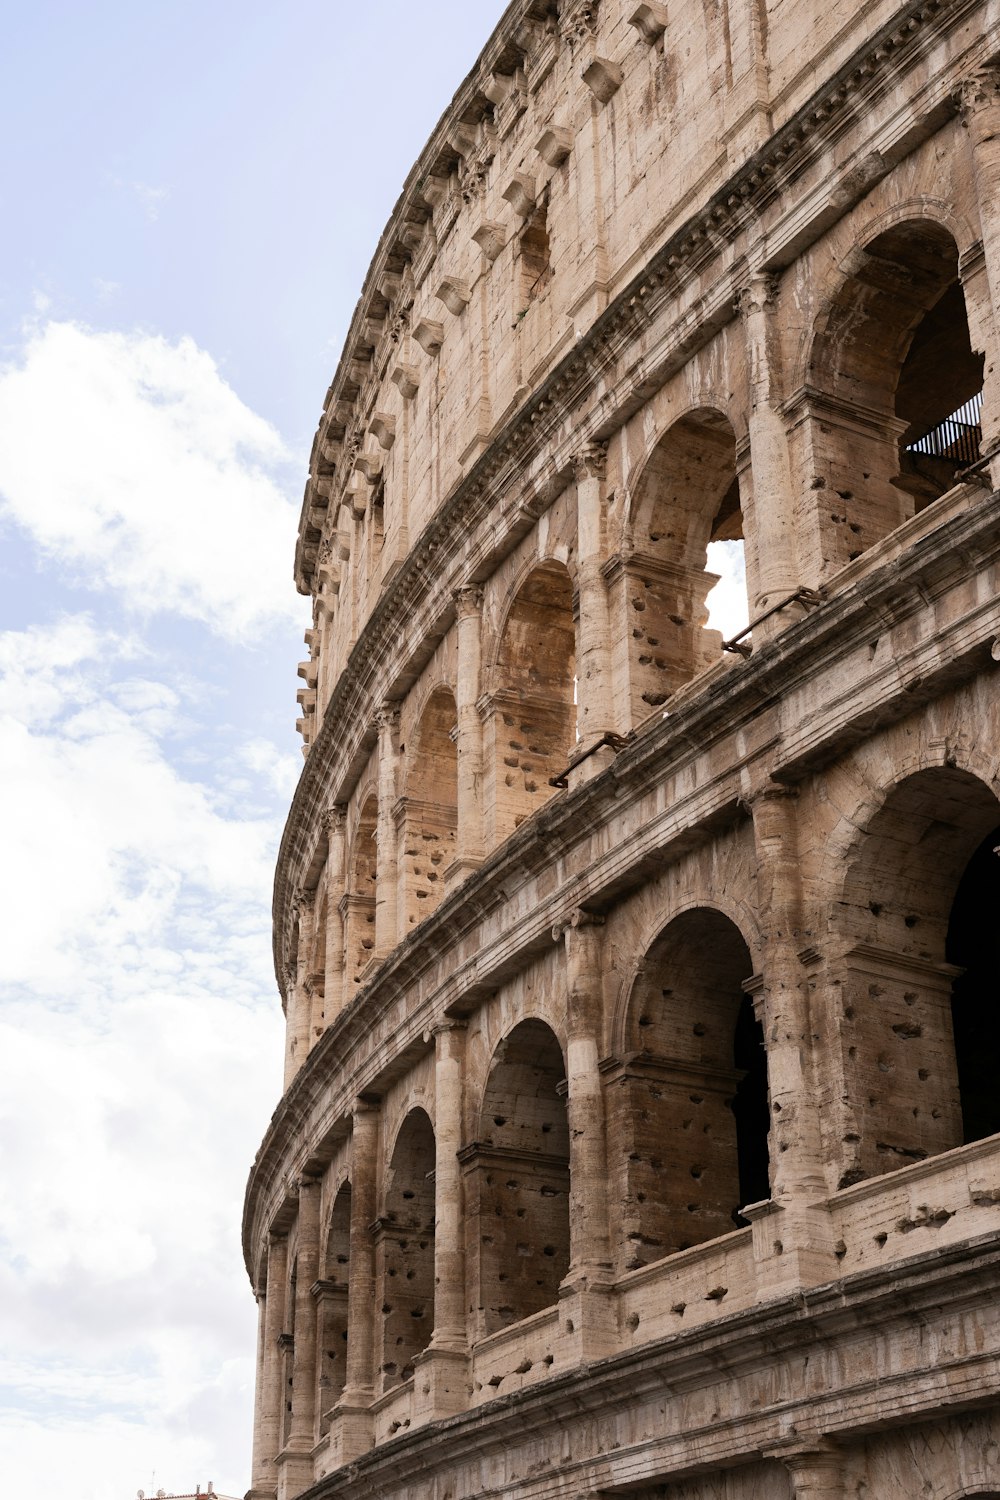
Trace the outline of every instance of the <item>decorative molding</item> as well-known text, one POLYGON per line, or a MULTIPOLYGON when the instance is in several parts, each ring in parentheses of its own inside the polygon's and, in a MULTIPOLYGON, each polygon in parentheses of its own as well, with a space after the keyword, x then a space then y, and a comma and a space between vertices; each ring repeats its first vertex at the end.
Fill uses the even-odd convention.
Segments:
POLYGON ((571 47, 588 38, 596 35, 598 28, 598 15, 600 0, 571 0, 571 3, 560 5, 559 34, 571 47))

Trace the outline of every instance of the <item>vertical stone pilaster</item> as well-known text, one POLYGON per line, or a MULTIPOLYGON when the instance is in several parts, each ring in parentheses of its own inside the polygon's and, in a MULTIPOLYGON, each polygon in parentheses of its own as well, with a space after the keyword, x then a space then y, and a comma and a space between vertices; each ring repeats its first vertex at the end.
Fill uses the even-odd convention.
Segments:
POLYGON ((289 1087, 305 1057, 308 1045, 310 1003, 300 976, 300 964, 288 964, 285 973, 285 990, 286 1038, 283 1086, 285 1090, 289 1087))
POLYGON ((434 1246, 434 1327, 430 1347, 415 1359, 415 1411, 424 1418, 432 1420, 465 1409, 468 1401, 468 1343, 466 1325, 466 1288, 464 1187, 458 1153, 462 1144, 462 1129, 466 1025, 458 1021, 447 1021, 435 1028, 435 1215, 434 1246))
POLYGON ((282 1386, 283 1355, 278 1343, 283 1331, 285 1311, 284 1306, 288 1272, 288 1245, 286 1236, 273 1234, 269 1237, 265 1294, 262 1300, 263 1316, 261 1369, 257 1388, 254 1430, 251 1496, 256 1500, 267 1500, 277 1494, 277 1455, 281 1444, 282 1386))
POLYGON ((793 1444, 785 1444, 765 1453, 765 1457, 781 1461, 792 1478, 795 1500, 846 1500, 846 1479, 843 1456, 828 1439, 817 1437, 809 1441, 798 1440, 793 1444))
POLYGON ((351 1185, 350 1248, 348 1296, 348 1331, 345 1385, 339 1402, 342 1462, 346 1462, 368 1451, 372 1444, 372 1422, 370 1407, 373 1395, 375 1314, 375 1260, 372 1230, 376 1214, 380 1105, 373 1101, 359 1100, 353 1110, 350 1177, 351 1185))
POLYGON ((566 955, 567 1012, 567 1100, 570 1140, 570 1210, 571 1250, 570 1277, 602 1278, 608 1274, 611 1262, 607 1202, 607 1154, 603 1091, 598 1067, 603 1008, 603 917, 577 910, 563 935, 566 955))
POLYGON ((611 674, 610 615, 603 565, 605 560, 604 515, 606 468, 606 445, 596 443, 577 457, 575 468, 577 503, 577 553, 579 612, 577 666, 577 750, 588 749, 606 733, 614 729, 614 697, 611 674))
MULTIPOLYGON (((755 577, 748 571, 747 584, 751 618, 757 617, 798 587, 798 565, 795 535, 795 511, 787 437, 783 418, 778 408, 782 393, 782 367, 776 315, 777 277, 757 272, 737 295, 737 305, 743 320, 747 347, 750 393, 749 433, 756 545, 752 553, 755 577)), ((759 639, 767 639, 796 616, 790 611, 772 617, 754 630, 759 639)))
POLYGON ((483 812, 483 728, 477 705, 481 692, 481 670, 482 590, 475 585, 456 590, 454 597, 457 623, 457 679, 456 688, 458 784, 457 801, 457 846, 453 870, 448 872, 451 881, 461 878, 480 864, 484 847, 483 812))
POLYGON ((764 1030, 768 1069, 770 1202, 744 1207, 754 1231, 754 1253, 761 1287, 774 1291, 810 1284, 837 1274, 826 1211, 821 1205, 828 1190, 823 1166, 819 1080, 815 1072, 814 1021, 807 978, 799 955, 803 948, 801 870, 797 820, 797 799, 795 791, 775 786, 763 789, 751 802, 757 858, 758 906, 763 944, 762 975, 753 985, 755 1008, 764 1030))
POLYGON ((375 927, 375 955, 380 959, 386 956, 397 943, 398 871, 397 837, 394 810, 398 794, 399 728, 400 713, 397 705, 387 703, 379 710, 376 720, 378 735, 378 787, 377 852, 375 927))
POLYGON ((318 1179, 303 1177, 299 1182, 296 1246, 296 1291, 295 1296, 292 1410, 287 1451, 299 1455, 310 1454, 315 1441, 317 1393, 316 1376, 316 1314, 312 1289, 319 1276, 320 1228, 320 1203, 321 1187, 318 1179))
POLYGON ((616 1313, 613 1299, 608 1212, 607 1154, 603 1089, 598 1068, 603 1007, 602 980, 603 918, 578 910, 562 933, 566 951, 567 1020, 567 1107, 570 1143, 570 1268, 560 1290, 561 1311, 565 1311, 565 1331, 570 1334, 580 1360, 599 1358, 613 1351, 617 1338, 616 1313))
POLYGON ((327 861, 327 915, 324 960, 324 1020, 327 1027, 344 1007, 345 947, 345 926, 340 904, 346 881, 346 805, 334 804, 325 815, 328 844, 327 861))
MULTIPOLYGON (((997 310, 1000 306, 1000 66, 991 65, 980 69, 963 81, 959 93, 961 117, 969 138, 976 195, 979 209, 986 277, 993 318, 991 346, 986 351, 986 386, 983 411, 983 448, 988 454, 1000 450, 1000 369, 996 368, 1000 353, 1000 327, 997 310)), ((994 486, 1000 483, 1000 456, 999 452, 991 466, 994 486)))

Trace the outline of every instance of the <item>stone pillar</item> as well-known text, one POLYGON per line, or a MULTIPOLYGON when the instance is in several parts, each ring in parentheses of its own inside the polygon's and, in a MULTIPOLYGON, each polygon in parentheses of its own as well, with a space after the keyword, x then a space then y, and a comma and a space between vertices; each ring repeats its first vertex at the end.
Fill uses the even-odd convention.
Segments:
POLYGON ((380 959, 385 957, 397 943, 397 844, 394 811, 397 798, 398 764, 399 708, 393 704, 385 704, 379 711, 376 721, 378 732, 378 785, 377 854, 375 927, 375 956, 380 959))
MULTIPOLYGON (((614 698, 611 671, 609 603, 603 569, 605 558, 604 517, 606 466, 606 444, 595 444, 577 457, 575 468, 577 499, 577 551, 579 618, 577 637, 577 752, 588 749, 614 727, 614 698)), ((593 771, 601 769, 603 763, 599 757, 591 757, 593 771)))
POLYGON ((263 1313, 262 1356, 256 1396, 253 1446, 252 1485, 248 1500, 269 1500, 277 1494, 277 1456, 281 1443, 281 1422, 284 1393, 282 1387, 283 1356, 278 1342, 283 1332, 285 1291, 288 1273, 287 1240, 285 1236, 272 1234, 269 1238, 266 1277, 266 1291, 261 1303, 263 1313))
POLYGON ((603 1278, 609 1274, 611 1262, 608 1217, 607 1155, 603 1090, 598 1066, 603 1016, 603 918, 578 909, 564 933, 567 995, 567 1104, 570 1141, 570 1214, 571 1246, 570 1277, 603 1278))
POLYGON ((461 879, 478 866, 483 857, 483 727, 477 706, 481 690, 481 624, 482 590, 474 585, 457 590, 454 595, 457 623, 457 681, 456 688, 458 785, 457 798, 457 840, 455 861, 447 874, 450 884, 461 879))
POLYGON ((603 918, 578 910, 563 932, 566 961, 567 1015, 567 1108, 570 1144, 570 1268, 560 1290, 560 1308, 566 1313, 564 1327, 581 1362, 614 1352, 618 1335, 612 1281, 608 1216, 607 1153, 603 1091, 598 1067, 603 1013, 603 918))
POLYGON ((328 844, 326 873, 327 885, 327 914, 324 961, 324 1024, 329 1026, 345 1005, 344 983, 345 967, 345 926, 340 905, 346 881, 346 805, 334 804, 325 815, 328 844))
MULTIPOLYGON (((747 576, 751 620, 757 617, 799 587, 795 529, 796 520, 787 437, 783 418, 778 408, 782 395, 781 355, 776 315, 777 276, 758 272, 738 294, 737 304, 743 319, 747 347, 750 399, 749 427, 756 543, 753 554, 756 559, 755 577, 747 576)), ((754 629, 757 640, 767 639, 797 616, 792 608, 770 618, 754 629)))
POLYGON ((466 1302, 464 1189, 459 1154, 462 1144, 463 1097, 466 1023, 448 1020, 435 1029, 435 1220, 434 1243, 434 1330, 429 1348, 415 1359, 415 1411, 427 1421, 466 1409, 468 1401, 468 1348, 466 1326, 466 1302))
POLYGON ((298 965, 289 965, 285 972, 286 1001, 285 1005, 286 1021, 286 1038, 283 1088, 287 1090, 301 1065, 307 1051, 309 1020, 309 1002, 303 986, 300 982, 298 965))
POLYGON ((316 1317, 312 1290, 319 1273, 320 1209, 320 1184, 317 1179, 302 1177, 298 1185, 298 1213, 296 1239, 295 1299, 292 1356, 291 1415, 287 1439, 279 1457, 278 1500, 290 1500, 311 1484, 314 1477, 312 1451, 316 1441, 317 1384, 316 1379, 316 1317))
POLYGON ((1000 352, 1000 325, 997 318, 1000 305, 1000 68, 993 64, 978 70, 962 82, 959 94, 962 121, 969 137, 976 195, 979 209, 986 274, 993 325, 986 355, 986 389, 983 412, 983 450, 996 456, 991 466, 993 486, 1000 484, 1000 402, 995 391, 1000 382, 1000 370, 995 368, 1000 352))
POLYGON ((345 1384, 340 1401, 342 1462, 347 1462, 368 1451, 372 1444, 372 1421, 369 1408, 373 1397, 375 1312, 375 1268, 372 1230, 376 1216, 380 1106, 374 1101, 358 1100, 353 1113, 350 1174, 351 1190, 350 1249, 348 1297, 348 1331, 345 1384))
POLYGON ((747 1215, 754 1227, 754 1251, 762 1283, 773 1289, 802 1285, 837 1274, 823 1201, 828 1191, 823 1166, 818 1080, 814 1075, 814 1031, 823 1029, 814 1022, 808 982, 800 955, 809 947, 802 929, 801 867, 797 823, 797 793, 773 784, 759 792, 751 802, 757 859, 757 886, 763 948, 761 979, 749 985, 764 1032, 767 1060, 770 1123, 768 1140, 771 1198, 747 1215))
POLYGON ((830 1441, 822 1437, 817 1437, 810 1441, 799 1440, 765 1452, 764 1456, 781 1462, 787 1469, 792 1479, 795 1500, 846 1500, 846 1479, 843 1456, 830 1441))

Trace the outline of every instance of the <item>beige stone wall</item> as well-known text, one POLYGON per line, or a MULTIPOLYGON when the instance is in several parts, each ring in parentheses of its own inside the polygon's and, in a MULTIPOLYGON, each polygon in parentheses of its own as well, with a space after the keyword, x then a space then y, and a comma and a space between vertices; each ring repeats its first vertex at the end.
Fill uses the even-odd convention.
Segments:
POLYGON ((275 890, 275 954, 287 1012, 286 1090, 250 1175, 243 1238, 262 1312, 252 1495, 519 1496, 652 1493, 691 1500, 996 1496, 1000 1126, 993 928, 1000 832, 1000 538, 996 305, 1000 286, 1000 17, 972 0, 903 5, 519 3, 510 10, 415 167, 373 263, 313 451, 296 568, 317 609, 301 696, 306 762, 282 845, 275 890), (727 645, 705 624, 711 542, 743 541, 751 634, 727 645), (982 391, 982 419, 967 451, 926 435, 982 391))

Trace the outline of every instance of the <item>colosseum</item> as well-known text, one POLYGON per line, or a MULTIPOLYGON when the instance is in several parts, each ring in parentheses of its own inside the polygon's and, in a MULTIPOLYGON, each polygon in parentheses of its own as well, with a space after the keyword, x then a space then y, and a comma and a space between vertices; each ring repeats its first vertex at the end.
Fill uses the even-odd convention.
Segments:
POLYGON ((513 0, 411 171, 369 269, 314 443, 295 559, 297 585, 314 603, 299 696, 305 761, 279 854, 274 907, 275 959, 287 1017, 284 1091, 251 1171, 243 1243, 260 1319, 251 1500, 613 1500, 998 1500, 1000 1488, 1000 73, 999 0, 513 0), (708 625, 717 576, 743 577, 743 622, 708 625))

